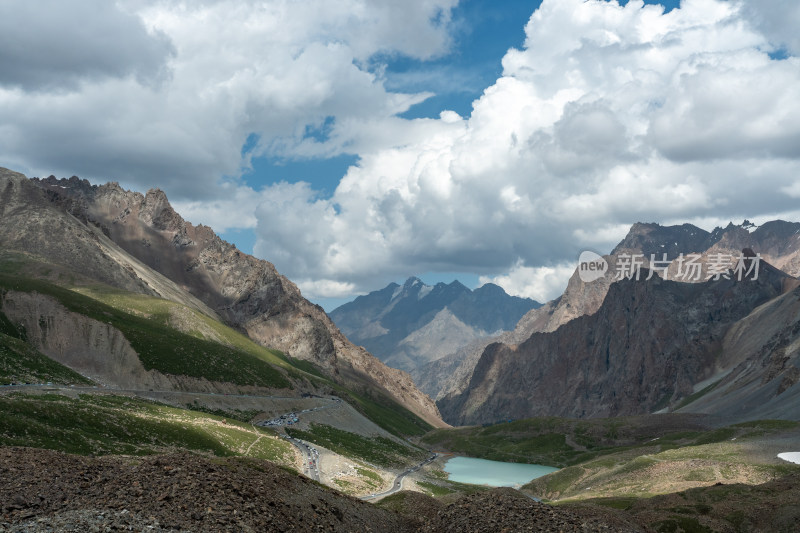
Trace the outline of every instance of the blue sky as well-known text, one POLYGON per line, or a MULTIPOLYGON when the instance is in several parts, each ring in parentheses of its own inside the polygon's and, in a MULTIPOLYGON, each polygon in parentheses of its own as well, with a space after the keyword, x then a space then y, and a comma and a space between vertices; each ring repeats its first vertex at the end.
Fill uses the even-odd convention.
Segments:
MULTIPOLYGON (((450 52, 434 60, 423 61, 395 54, 379 56, 376 60, 385 64, 386 85, 389 90, 409 93, 430 92, 436 95, 414 106, 400 116, 407 119, 422 118, 437 118, 443 110, 453 110, 463 117, 469 117, 474 101, 502 75, 501 60, 509 49, 522 47, 525 37, 524 27, 531 15, 541 5, 541 0, 505 0, 494 2, 467 0, 461 2, 453 11, 453 45, 450 52)), ((253 157, 252 168, 241 176, 247 185, 256 189, 282 181, 293 183, 300 181, 308 182, 321 197, 330 197, 349 167, 358 161, 357 154, 344 154, 328 159, 296 159, 276 157, 253 157)), ((477 288, 480 276, 473 272, 408 272, 408 276, 416 276, 428 284, 458 280, 471 288, 477 288)), ((252 253, 256 238, 256 231, 249 229, 234 229, 221 235, 247 253, 252 253)), ((328 311, 352 299, 348 298, 319 298, 313 299, 328 311)), ((679 0, 656 1, 646 0, 645 4, 662 4, 668 12, 679 6, 679 0)), ((241 150, 243 155, 253 149, 257 138, 251 136, 241 150)), ((308 131, 308 136, 320 139, 324 131, 308 131)), ((402 277, 394 280, 399 283, 405 281, 402 277)))
MULTIPOLYGON (((508 49, 521 47, 525 38, 524 27, 531 15, 541 5, 541 0, 505 0, 489 2, 482 0, 464 0, 453 11, 453 45, 450 52, 435 60, 423 61, 396 54, 378 56, 376 60, 386 65, 387 89, 400 92, 432 92, 434 96, 412 107, 400 116, 404 118, 437 118, 442 110, 450 109, 467 118, 471 114, 473 102, 500 77, 502 70, 501 61, 508 49)), ((282 181, 294 182, 305 181, 324 196, 330 196, 349 167, 357 162, 357 154, 345 154, 329 159, 292 159, 277 157, 253 157, 251 170, 241 176, 247 185, 257 189, 270 184, 282 181)), ((679 6, 679 0, 646 0, 645 4, 661 4, 668 12, 679 6)), ((250 240, 242 234, 234 242, 244 251, 252 250, 253 236, 250 240)), ((253 149, 256 138, 252 135, 242 148, 243 155, 253 149)), ((320 131, 309 131, 310 138, 319 135, 320 131)))

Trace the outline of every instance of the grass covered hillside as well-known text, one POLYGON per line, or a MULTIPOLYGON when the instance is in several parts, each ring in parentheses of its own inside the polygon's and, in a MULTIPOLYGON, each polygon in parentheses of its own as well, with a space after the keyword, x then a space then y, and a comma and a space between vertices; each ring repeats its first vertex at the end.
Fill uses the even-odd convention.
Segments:
POLYGON ((13 393, 0 396, 0 445, 42 448, 83 455, 108 455, 112 454, 147 455, 183 450, 219 456, 243 456, 266 459, 283 465, 294 466, 295 456, 292 447, 273 432, 247 423, 207 413, 172 407, 141 399, 115 395, 83 394, 70 396, 49 393, 39 394, 13 393))
POLYGON ((27 341, 24 327, 9 320, 2 311, 3 297, 17 293, 34 294, 53 299, 67 311, 116 328, 130 344, 146 370, 154 370, 167 375, 182 376, 241 386, 253 386, 266 389, 285 389, 284 394, 299 395, 305 391, 338 395, 382 428, 398 436, 421 435, 430 430, 431 426, 387 396, 364 390, 354 391, 333 382, 310 362, 292 358, 279 351, 266 348, 254 342, 250 338, 197 309, 169 300, 122 290, 95 282, 89 282, 64 270, 23 254, 2 253, 0 257, 0 384, 7 382, 65 383, 84 384, 89 382, 83 377, 35 350, 27 341))

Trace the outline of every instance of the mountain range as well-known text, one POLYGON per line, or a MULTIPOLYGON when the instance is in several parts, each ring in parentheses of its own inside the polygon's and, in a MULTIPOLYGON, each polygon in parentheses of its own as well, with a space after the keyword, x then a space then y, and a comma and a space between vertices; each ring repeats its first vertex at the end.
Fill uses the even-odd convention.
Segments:
MULTIPOLYGON (((416 388, 408 374, 388 367, 364 350, 348 341, 319 306, 307 301, 293 283, 278 273, 272 264, 243 253, 217 236, 209 227, 192 225, 175 212, 163 191, 155 189, 144 194, 123 190, 116 182, 98 186, 81 179, 31 179, 7 169, 0 169, 0 244, 4 261, 28 275, 66 286, 90 287, 94 284, 174 302, 210 320, 225 323, 262 346, 281 351, 291 360, 310 363, 314 371, 353 391, 401 408, 436 426, 444 425, 433 402, 416 388)), ((49 330, 40 311, 47 309, 64 320, 70 313, 37 293, 4 292, 2 313, 25 325, 28 334, 47 355, 71 363, 64 354, 78 349, 76 344, 96 343, 103 339, 105 349, 114 348, 114 332, 94 323, 79 325, 75 321, 51 320, 62 328, 49 330), (78 331, 93 327, 98 330, 93 338, 79 338, 78 331)), ((124 372, 102 362, 83 362, 86 371, 91 367, 98 379, 123 388, 130 387, 134 368, 145 384, 174 388, 197 388, 201 383, 183 384, 184 375, 148 371, 138 363, 142 354, 123 346, 122 336, 116 336, 118 349, 110 355, 133 365, 124 372)), ((223 390, 224 384, 200 380, 204 389, 223 390)), ((210 329, 193 320, 188 329, 195 333, 210 329)), ((313 388, 307 381, 299 380, 293 385, 313 388)))
POLYGON ((411 277, 402 286, 392 283, 380 290, 369 293, 339 307, 330 313, 331 318, 350 340, 362 346, 389 366, 413 373, 421 366, 453 352, 472 341, 513 328, 523 315, 541 304, 530 299, 510 296, 499 286, 488 283, 472 291, 458 281, 447 284, 426 285, 419 278, 411 277))
MULTIPOLYGON (((800 334, 795 312, 800 270, 800 224, 778 220, 756 227, 748 222, 708 231, 688 224, 677 226, 637 223, 606 258, 610 268, 600 279, 585 283, 576 270, 562 296, 544 305, 509 295, 491 283, 472 291, 457 282, 429 286, 414 278, 358 298, 327 316, 322 309, 303 298, 296 286, 266 261, 252 257, 219 238, 209 227, 192 225, 175 212, 162 191, 130 192, 113 183, 98 186, 81 179, 30 179, 5 169, 0 171, 0 242, 5 267, 86 294, 98 290, 93 284, 180 304, 165 320, 187 334, 220 340, 223 335, 203 321, 225 324, 262 347, 271 349, 297 368, 307 368, 346 389, 400 409, 430 425, 472 424, 538 416, 609 417, 667 410, 721 414, 743 420, 755 416, 791 417, 798 415, 800 367, 795 341, 800 334), (677 280, 684 257, 691 253, 704 270, 725 255, 730 259, 743 254, 758 254, 758 280, 715 279, 677 280), (642 256, 641 279, 619 279, 619 269, 632 254, 642 256), (386 364, 411 371, 419 388, 407 373, 386 364)), ((226 382, 225 360, 208 359, 214 378, 148 361, 147 347, 100 320, 87 321, 46 290, 13 291, 7 281, 1 302, 3 318, 24 328, 26 339, 48 356, 97 381, 118 388, 130 386, 180 390, 225 390, 231 383, 263 389, 283 385, 316 392, 321 384, 282 369, 251 368, 226 382)))
POLYGON ((794 342, 799 334, 792 302, 800 296, 797 277, 800 251, 800 224, 774 220, 757 228, 750 224, 732 225, 709 232, 688 224, 666 227, 655 224, 635 224, 622 242, 605 259, 610 267, 603 277, 586 284, 575 271, 563 295, 522 317, 514 331, 475 344, 467 351, 440 359, 424 370, 430 379, 444 375, 450 378, 437 402, 446 420, 456 424, 486 423, 504 419, 548 415, 579 417, 615 416, 670 410, 724 414, 741 420, 761 416, 788 418, 800 416, 800 387, 796 387, 800 364, 794 342), (705 274, 695 282, 673 281, 684 257, 694 253, 704 270, 721 255, 730 258, 759 254, 757 279, 736 280, 732 271, 714 281, 705 274), (621 262, 635 253, 643 258, 643 268, 638 279, 617 279, 621 262), (649 264, 652 253, 658 262, 666 256, 667 264, 649 264), (647 267, 660 267, 652 276, 647 267))

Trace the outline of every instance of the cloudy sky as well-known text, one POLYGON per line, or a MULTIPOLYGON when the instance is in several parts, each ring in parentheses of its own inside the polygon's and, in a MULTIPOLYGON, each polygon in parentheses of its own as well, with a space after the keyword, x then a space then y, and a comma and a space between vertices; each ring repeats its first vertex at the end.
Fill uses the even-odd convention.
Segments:
POLYGON ((486 1, 476 0, 74 0, 0 1, 0 165, 34 176, 81 176, 97 183, 115 180, 134 190, 162 187, 187 220, 209 225, 244 250, 271 261, 312 299, 327 306, 414 274, 428 281, 459 279, 471 286, 493 280, 512 293, 547 300, 560 294, 582 248, 608 252, 634 221, 693 222, 704 227, 745 219, 800 218, 800 4, 794 0, 691 0, 620 4, 603 0, 486 1))

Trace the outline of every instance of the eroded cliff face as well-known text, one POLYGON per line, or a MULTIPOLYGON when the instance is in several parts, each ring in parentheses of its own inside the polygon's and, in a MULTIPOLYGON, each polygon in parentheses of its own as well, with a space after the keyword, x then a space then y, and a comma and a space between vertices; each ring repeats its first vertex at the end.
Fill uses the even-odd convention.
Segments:
POLYGON ((538 416, 600 417, 647 413, 657 410, 692 393, 694 385, 718 373, 718 359, 724 336, 732 324, 748 315, 758 306, 778 296, 784 291, 786 274, 763 264, 758 280, 724 280, 700 284, 671 282, 655 277, 649 281, 623 280, 611 286, 601 307, 593 314, 574 319, 552 332, 535 334, 519 345, 492 344, 484 350, 464 391, 441 399, 439 405, 446 420, 455 424, 472 424, 538 416))
POLYGON ((24 327, 28 341, 42 353, 99 383, 117 388, 168 390, 173 389, 173 383, 164 375, 154 371, 145 370, 138 356, 122 333, 110 325, 67 310, 53 298, 36 293, 10 291, 0 295, 0 307, 11 321, 24 327))
MULTIPOLYGON (((293 357, 313 362, 340 383, 364 392, 384 393, 434 426, 444 425, 432 400, 417 389, 408 374, 386 367, 363 349, 355 346, 343 336, 321 308, 306 300, 294 284, 279 273, 271 263, 245 254, 221 239, 209 227, 191 225, 175 212, 162 190, 151 190, 146 195, 124 190, 116 182, 96 187, 81 179, 58 180, 52 177, 42 180, 30 180, 68 224, 83 226, 96 234, 99 241, 108 240, 111 248, 119 247, 126 257, 172 284, 178 291, 190 295, 211 315, 246 333, 255 341, 265 346, 281 350, 293 357)), ((166 288, 156 286, 133 266, 129 265, 124 269, 133 280, 123 288, 159 295, 171 299, 166 288)), ((119 269, 119 260, 109 253, 104 253, 119 269)))
POLYGON ((12 291, 0 292, 0 308, 11 321, 24 327, 27 341, 42 353, 102 385, 110 388, 127 390, 188 391, 210 393, 236 393, 269 394, 274 391, 263 387, 246 386, 217 382, 180 375, 173 375, 145 369, 138 355, 122 332, 108 324, 68 310, 54 298, 34 292, 12 291))

